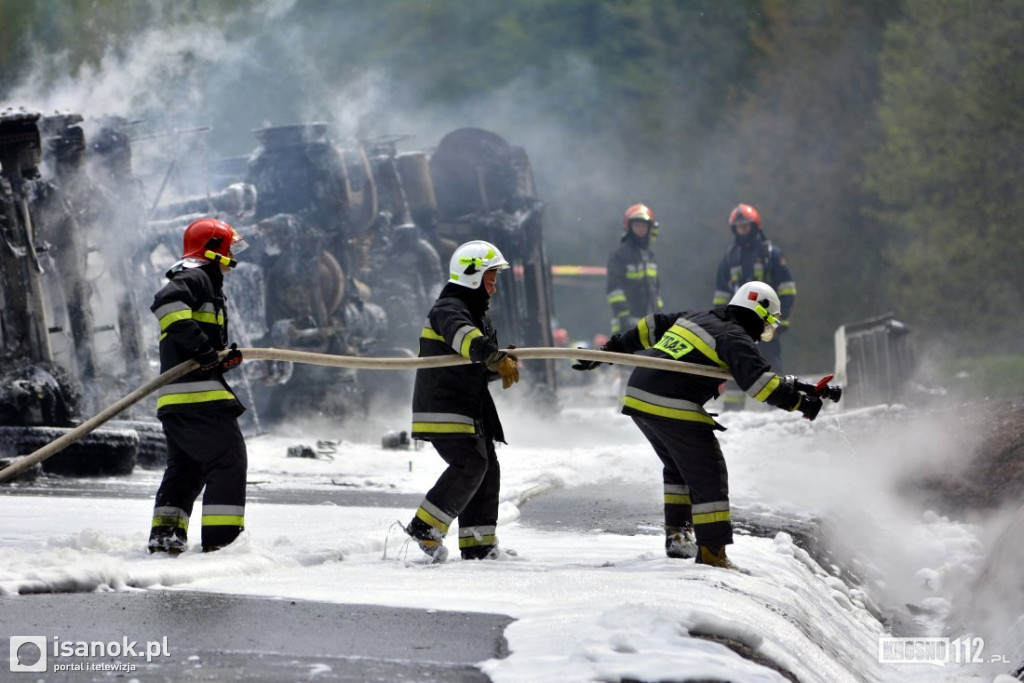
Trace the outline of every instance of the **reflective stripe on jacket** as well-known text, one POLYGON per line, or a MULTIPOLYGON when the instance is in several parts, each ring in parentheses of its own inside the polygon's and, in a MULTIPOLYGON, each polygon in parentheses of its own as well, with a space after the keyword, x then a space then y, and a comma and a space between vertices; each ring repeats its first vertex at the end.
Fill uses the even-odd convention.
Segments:
POLYGON ((495 440, 504 442, 504 434, 487 384, 498 375, 487 370, 483 363, 490 354, 498 350, 497 336, 487 315, 474 318, 469 306, 459 295, 472 296, 469 289, 464 294, 451 285, 445 288, 429 313, 420 338, 419 357, 459 355, 475 362, 466 365, 417 370, 414 387, 412 437, 423 440, 445 438, 470 437, 484 433, 491 435, 495 440))
POLYGON ((619 332, 627 326, 627 320, 640 318, 650 313, 659 312, 663 305, 659 292, 660 286, 657 263, 652 251, 637 240, 626 235, 608 260, 606 290, 608 303, 612 311, 612 332, 619 332))
MULTIPOLYGON (((218 264, 210 264, 193 268, 174 267, 168 274, 169 282, 155 295, 151 309, 158 321, 161 372, 165 372, 209 349, 219 351, 226 348, 228 337, 228 318, 224 298, 221 290, 222 278, 218 264)), ((196 370, 157 390, 157 414, 198 410, 207 410, 212 407, 227 408, 239 414, 245 410, 219 371, 205 372, 196 370)))
MULTIPOLYGON (((619 338, 625 352, 715 367, 729 370, 741 388, 757 400, 774 405, 790 402, 794 389, 782 383, 760 354, 753 340, 741 326, 728 318, 723 310, 648 315, 619 338)), ((707 401, 717 397, 721 379, 638 367, 632 371, 624 396, 622 410, 624 414, 678 420, 710 428, 723 429, 703 407, 707 401)))
POLYGON ((725 306, 740 286, 752 281, 761 281, 772 286, 780 298, 782 324, 788 326, 790 314, 795 302, 797 291, 795 282, 782 250, 766 239, 748 245, 735 243, 724 256, 718 267, 713 306, 725 306))

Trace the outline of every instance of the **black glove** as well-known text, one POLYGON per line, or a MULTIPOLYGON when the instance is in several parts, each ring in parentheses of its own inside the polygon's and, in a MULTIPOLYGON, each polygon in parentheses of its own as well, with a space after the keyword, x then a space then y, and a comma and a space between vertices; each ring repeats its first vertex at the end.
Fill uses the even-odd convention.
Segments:
POLYGON ((805 394, 801 396, 797 409, 802 413, 804 417, 811 421, 816 418, 822 407, 822 400, 817 396, 805 394))
POLYGON ((606 343, 601 346, 599 350, 603 351, 616 352, 622 353, 626 351, 625 347, 622 342, 622 338, 620 332, 612 335, 610 339, 606 343))
POLYGON ((579 371, 590 371, 603 364, 601 361, 583 360, 577 360, 571 365, 571 369, 579 371))
POLYGON ((202 372, 211 372, 220 368, 220 360, 217 351, 208 345, 204 350, 202 350, 195 356, 195 360, 199 362, 199 370, 202 372))
POLYGON ((226 372, 240 365, 243 359, 242 353, 237 348, 237 344, 232 343, 228 352, 220 362, 220 369, 222 372, 226 372))

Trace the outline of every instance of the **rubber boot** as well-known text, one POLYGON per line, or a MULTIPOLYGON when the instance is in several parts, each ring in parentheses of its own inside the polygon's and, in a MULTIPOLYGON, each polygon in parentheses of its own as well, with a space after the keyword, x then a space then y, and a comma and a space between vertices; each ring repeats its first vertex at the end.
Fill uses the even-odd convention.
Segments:
POLYGON ((665 531, 666 535, 665 544, 666 555, 670 558, 679 559, 691 559, 697 556, 698 549, 692 529, 691 525, 688 524, 682 527, 665 526, 665 531))
POLYGON ((431 563, 444 563, 448 556, 448 550, 443 544, 443 537, 438 530, 418 518, 414 518, 405 529, 405 532, 415 540, 422 551, 431 559, 431 563))
POLYGON ((150 538, 147 544, 147 549, 150 554, 161 552, 173 556, 177 556, 186 550, 187 544, 185 535, 178 529, 158 527, 151 530, 150 538))
POLYGON ((725 546, 716 547, 704 546, 699 546, 699 551, 695 563, 713 566, 726 569, 738 570, 740 569, 727 558, 725 550, 725 546))

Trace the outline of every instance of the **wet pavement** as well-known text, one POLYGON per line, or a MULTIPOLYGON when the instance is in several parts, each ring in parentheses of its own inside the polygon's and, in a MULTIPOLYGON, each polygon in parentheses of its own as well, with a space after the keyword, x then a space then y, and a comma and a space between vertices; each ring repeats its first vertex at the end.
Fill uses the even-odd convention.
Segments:
MULTIPOLYGON (((11 636, 44 636, 47 644, 46 673, 15 673, 2 666, 0 681, 108 681, 112 680, 167 681, 487 681, 474 664, 504 654, 503 630, 513 619, 500 615, 419 610, 203 593, 177 590, 154 590, 133 592, 32 595, 0 598, 0 643, 8 643, 11 636), (104 656, 53 656, 54 637, 60 653, 72 654, 81 642, 104 642, 104 656), (55 664, 86 667, 82 670, 55 671, 55 664)), ((39 664, 38 649, 20 650, 25 665, 39 664)))

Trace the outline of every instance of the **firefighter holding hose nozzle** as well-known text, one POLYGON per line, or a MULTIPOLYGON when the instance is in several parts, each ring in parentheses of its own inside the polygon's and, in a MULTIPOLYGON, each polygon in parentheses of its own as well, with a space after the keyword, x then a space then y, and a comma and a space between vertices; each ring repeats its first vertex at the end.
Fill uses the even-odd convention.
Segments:
MULTIPOLYGON (((719 395, 721 378, 637 367, 630 375, 621 412, 630 416, 651 444, 663 465, 666 554, 672 558, 695 558, 699 564, 735 569, 724 548, 733 542, 728 491, 728 470, 714 431, 725 429, 702 406, 719 395)), ((726 369, 748 396, 783 410, 798 411, 813 422, 822 407, 822 396, 837 401, 842 393, 838 387, 806 384, 791 376, 778 376, 760 353, 756 341, 770 341, 780 320, 780 300, 773 287, 758 281, 742 284, 724 308, 668 314, 654 313, 640 320, 637 326, 611 338, 601 350, 632 353, 726 369)), ((601 363, 580 360, 572 368, 587 371, 601 363)))

